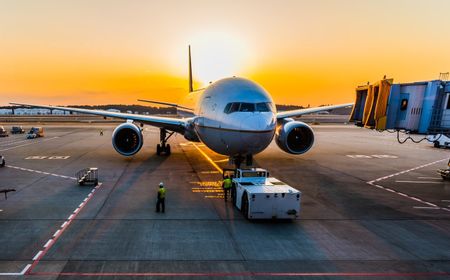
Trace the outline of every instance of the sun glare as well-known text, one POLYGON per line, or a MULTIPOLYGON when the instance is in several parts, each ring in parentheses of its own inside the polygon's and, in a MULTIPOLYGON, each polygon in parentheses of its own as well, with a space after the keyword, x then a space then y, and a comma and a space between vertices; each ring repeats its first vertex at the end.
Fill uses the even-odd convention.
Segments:
MULTIPOLYGON (((223 32, 205 32, 189 37, 186 46, 191 44, 192 59, 192 63, 194 80, 200 83, 202 87, 207 85, 222 78, 234 76, 239 76, 247 67, 250 63, 251 59, 250 53, 247 46, 242 39, 223 32)), ((180 61, 187 62, 187 49, 183 54, 183 58, 177 59, 178 69, 180 61)))

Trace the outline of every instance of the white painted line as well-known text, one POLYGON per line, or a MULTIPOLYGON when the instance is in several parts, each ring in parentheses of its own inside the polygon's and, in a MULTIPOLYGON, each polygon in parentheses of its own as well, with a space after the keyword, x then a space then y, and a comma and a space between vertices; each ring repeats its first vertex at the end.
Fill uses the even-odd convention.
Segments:
POLYGON ((76 213, 78 212, 80 208, 76 208, 73 213, 77 214, 76 213))
POLYGON ((67 221, 66 221, 59 227, 63 228, 67 225, 67 221))
MULTIPOLYGON (((85 202, 89 199, 87 198, 86 198, 82 201, 85 202)), ((80 204, 81 205, 84 203, 80 204)))
POLYGON ((31 266, 31 264, 27 264, 29 265, 26 265, 24 269, 20 272, 21 275, 25 274, 26 270, 27 272, 28 270, 31 266))
POLYGON ((34 260, 38 259, 40 255, 41 255, 43 251, 39 251, 33 258, 32 260, 34 261, 34 260))
POLYGON ((84 203, 85 200, 86 202, 87 198, 85 198, 82 203, 80 203, 78 207, 82 207, 84 203))
POLYGON ((29 265, 26 265, 24 269, 21 272, 17 273, 0 273, 0 276, 17 276, 24 275, 27 270, 31 267, 31 264, 27 264, 29 265))
POLYGON ((54 233, 53 237, 55 237, 59 234, 60 230, 59 229, 54 233))
POLYGON ((450 200, 440 200, 443 202, 450 202, 450 200))
POLYGON ((24 171, 26 171, 41 174, 49 175, 57 177, 60 177, 68 179, 76 180, 76 178, 74 177, 72 177, 50 173, 37 170, 27 169, 29 168, 23 168, 15 166, 9 165, 4 166, 7 167, 24 171))
POLYGON ((45 245, 42 247, 47 248, 49 244, 53 241, 53 239, 49 239, 45 245))
POLYGON ((436 210, 440 210, 440 207, 429 207, 419 206, 415 206, 412 208, 419 209, 429 209, 436 210))
POLYGON ((0 152, 3 151, 11 150, 17 148, 26 146, 34 144, 36 144, 44 142, 58 138, 60 137, 51 137, 53 138, 44 139, 46 140, 38 141, 39 142, 31 140, 32 142, 26 144, 15 146, 9 148, 1 149, 0 152))
POLYGON ((441 184, 441 182, 429 181, 418 181, 402 180, 397 180, 394 182, 401 183, 405 183, 422 184, 441 184))
POLYGON ((416 177, 419 179, 425 179, 438 180, 442 180, 442 178, 438 177, 416 177))
MULTIPOLYGON (((442 207, 438 207, 437 205, 434 204, 415 197, 387 188, 375 183, 385 179, 386 178, 388 178, 396 176, 422 168, 444 161, 445 161, 449 160, 446 158, 444 159, 443 159, 432 162, 425 164, 406 170, 402 171, 386 176, 379 178, 366 182, 368 184, 374 187, 376 187, 399 195, 418 202, 438 208, 438 209, 450 212, 450 209, 442 207)), ((414 183, 423 183, 425 182, 429 184, 440 184, 440 182, 415 181, 397 181, 395 182, 414 183)))
POLYGON ((71 214, 68 218, 68 220, 71 220, 73 218, 74 214, 71 214))

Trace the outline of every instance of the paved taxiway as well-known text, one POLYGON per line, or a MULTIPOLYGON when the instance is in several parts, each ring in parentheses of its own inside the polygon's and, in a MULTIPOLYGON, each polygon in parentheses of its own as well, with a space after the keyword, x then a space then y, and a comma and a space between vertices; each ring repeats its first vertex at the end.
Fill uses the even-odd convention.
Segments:
POLYGON ((114 125, 88 125, 45 126, 46 138, 26 141, 23 134, 0 139, 0 153, 6 156, 8 167, 0 169, 0 188, 16 188, 6 201, 0 197, 0 279, 16 278, 43 279, 121 279, 125 276, 199 279, 226 277, 236 279, 301 277, 319 279, 345 279, 349 277, 388 279, 448 279, 450 270, 450 183, 441 181, 434 170, 446 165, 450 151, 432 148, 428 143, 398 145, 394 134, 384 134, 344 125, 315 126, 316 144, 309 153, 299 156, 285 154, 274 144, 255 158, 256 165, 269 169, 272 175, 301 190, 303 194, 301 219, 292 222, 248 221, 228 203, 221 199, 219 172, 205 155, 220 168, 225 167, 224 157, 213 153, 201 144, 192 145, 179 135, 171 139, 172 153, 170 157, 155 156, 155 147, 159 134, 155 128, 145 127, 145 142, 142 151, 132 158, 124 158, 113 150, 110 138, 114 125), (94 166, 99 168, 101 185, 95 189, 89 186, 79 187, 73 177, 77 170, 94 166), (166 214, 155 213, 156 190, 159 181, 164 181, 168 189, 166 214), (101 127, 105 132, 104 136, 98 136, 101 127))

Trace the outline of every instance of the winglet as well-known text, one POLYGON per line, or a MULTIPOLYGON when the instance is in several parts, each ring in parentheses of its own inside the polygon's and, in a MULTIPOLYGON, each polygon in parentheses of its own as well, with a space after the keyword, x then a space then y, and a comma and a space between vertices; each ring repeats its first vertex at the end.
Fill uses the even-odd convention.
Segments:
POLYGON ((188 48, 189 64, 189 92, 193 92, 194 91, 193 88, 192 70, 191 57, 191 48, 189 44, 188 48))

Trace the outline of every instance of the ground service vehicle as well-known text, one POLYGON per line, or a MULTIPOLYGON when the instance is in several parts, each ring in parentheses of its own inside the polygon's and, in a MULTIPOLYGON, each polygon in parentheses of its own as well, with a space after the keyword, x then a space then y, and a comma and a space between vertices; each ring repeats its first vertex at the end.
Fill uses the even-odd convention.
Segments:
POLYGON ((245 169, 225 170, 224 175, 232 176, 233 187, 232 192, 233 203, 243 214, 247 219, 295 219, 299 217, 301 198, 301 192, 293 188, 273 177, 269 177, 269 173, 265 169, 257 168, 245 169))
POLYGON ((9 135, 6 129, 2 126, 0 126, 0 137, 8 137, 9 135))
POLYGON ((25 131, 22 126, 13 126, 11 130, 11 134, 20 134, 25 133, 25 131))
POLYGON ((44 137, 44 131, 42 127, 32 127, 27 135, 27 139, 32 139, 40 137, 44 137))
POLYGON ((443 147, 450 148, 450 138, 445 135, 441 134, 436 134, 438 135, 431 135, 427 137, 428 141, 432 142, 434 145, 434 147, 438 148, 443 147))

